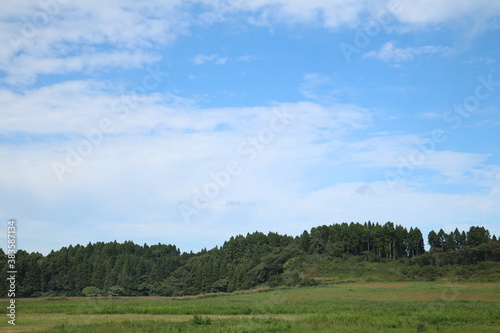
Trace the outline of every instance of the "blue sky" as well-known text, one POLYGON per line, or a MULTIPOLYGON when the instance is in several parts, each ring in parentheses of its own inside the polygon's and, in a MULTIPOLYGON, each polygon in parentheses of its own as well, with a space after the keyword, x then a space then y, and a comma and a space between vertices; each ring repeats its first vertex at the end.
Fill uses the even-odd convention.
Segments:
POLYGON ((171 243, 187 251, 220 245, 232 235, 271 231, 296 235, 317 225, 347 222, 387 222, 420 227, 425 235, 432 229, 467 229, 472 225, 483 225, 496 235, 500 235, 500 65, 500 1, 402 0, 383 1, 271 0, 237 1, 206 0, 158 2, 49 0, 45 1, 21 1, 15 7, 3 2, 0 8, 0 216, 19 220, 19 248, 46 253, 70 244, 129 239, 140 244, 171 243))

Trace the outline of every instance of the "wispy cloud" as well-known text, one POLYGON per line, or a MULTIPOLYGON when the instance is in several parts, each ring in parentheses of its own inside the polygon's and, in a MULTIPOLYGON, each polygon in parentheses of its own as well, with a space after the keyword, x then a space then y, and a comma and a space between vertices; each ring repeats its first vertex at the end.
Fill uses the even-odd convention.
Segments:
POLYGON ((234 58, 224 57, 226 56, 220 56, 216 54, 198 54, 189 60, 195 65, 203 65, 209 63, 219 65, 223 65, 229 62, 250 62, 259 59, 258 57, 250 55, 245 55, 234 58))
POLYGON ((426 112, 422 113, 418 116, 422 119, 427 119, 431 120, 436 119, 442 119, 443 115, 435 112, 426 112))
MULTIPOLYGON (((311 193, 298 204, 308 216, 313 216, 314 221, 330 221, 332 218, 337 221, 365 221, 369 220, 376 221, 401 221, 404 225, 413 226, 418 225, 424 232, 428 232, 437 226, 454 225, 458 223, 469 224, 477 219, 478 212, 485 215, 492 214, 499 216, 494 211, 494 207, 500 200, 498 192, 462 194, 430 193, 424 190, 412 188, 404 188, 398 191, 390 191, 384 182, 375 182, 371 183, 342 183, 311 193), (360 188, 369 188, 369 190, 359 191, 360 188)), ((498 227, 491 227, 495 230, 499 230, 498 227)), ((500 188, 496 187, 495 192, 500 188)))
POLYGON ((452 52, 452 48, 441 46, 433 46, 429 45, 415 48, 411 47, 405 48, 399 48, 395 46, 393 42, 386 42, 379 51, 372 51, 365 54, 364 57, 369 57, 378 59, 387 62, 395 62, 399 63, 413 60, 417 57, 420 56, 436 54, 448 55, 452 52))
POLYGON ((208 55, 198 54, 191 59, 192 63, 196 65, 202 65, 208 63, 213 63, 217 65, 224 65, 228 61, 228 57, 219 57, 218 55, 214 54, 208 55))
POLYGON ((42 58, 32 55, 20 55, 12 60, 12 67, 8 70, 4 82, 11 86, 22 85, 29 85, 34 83, 39 75, 68 75, 82 72, 91 74, 103 69, 124 68, 128 69, 133 68, 140 68, 158 61, 161 57, 139 51, 112 51, 110 52, 103 52, 87 53, 75 56, 59 57, 46 57, 42 58))
POLYGON ((146 6, 132 1, 122 2, 120 6, 91 0, 84 3, 78 2, 53 2, 51 6, 44 6, 45 2, 21 1, 22 5, 15 9, 7 8, 0 10, 0 20, 2 24, 2 33, 5 43, 0 54, 0 70, 5 71, 6 77, 0 80, 10 85, 20 85, 33 84, 39 74, 65 74, 77 71, 92 70, 109 66, 129 68, 148 64, 158 59, 155 47, 170 45, 179 35, 185 34, 190 23, 177 8, 181 1, 169 1, 167 5, 153 2, 146 6))
POLYGON ((338 100, 340 97, 347 96, 354 96, 360 94, 359 90, 355 88, 353 84, 342 78, 327 75, 319 73, 306 73, 303 77, 303 79, 300 85, 300 91, 303 96, 320 103, 328 104, 338 100))
POLYGON ((248 62, 252 61, 257 60, 260 58, 252 55, 244 55, 236 58, 235 60, 239 62, 248 62))
MULTIPOLYGON (((199 2, 212 8, 210 16, 212 23, 236 12, 250 13, 249 22, 259 25, 271 25, 276 22, 285 22, 289 24, 298 23, 310 23, 319 24, 328 28, 337 28, 341 26, 354 26, 362 24, 362 15, 368 15, 374 16, 381 11, 390 12, 395 19, 395 23, 403 24, 412 29, 421 29, 430 25, 434 25, 466 18, 478 23, 483 22, 489 18, 494 17, 500 13, 500 4, 487 0, 470 1, 466 0, 444 0, 437 2, 426 0, 408 0, 396 1, 388 0, 375 2, 363 0, 342 0, 336 1, 320 0, 314 1, 292 0, 261 0, 255 1, 247 0, 228 3, 227 1, 217 0, 200 0, 199 2)), ((470 25, 462 25, 465 30, 470 25)), ((488 28, 482 25, 482 29, 488 28)))
POLYGON ((331 77, 317 73, 309 73, 304 75, 303 83, 301 85, 301 92, 305 97, 317 100, 326 98, 333 99, 330 89, 332 85, 331 77), (325 92, 325 86, 328 89, 325 92))
POLYGON ((473 56, 475 57, 472 57, 468 60, 463 62, 464 64, 473 65, 485 65, 483 64, 491 65, 495 63, 496 61, 493 59, 489 57, 477 56, 473 56))
POLYGON ((430 144, 430 140, 416 135, 381 135, 356 142, 348 143, 341 147, 341 156, 344 156, 344 161, 354 167, 379 167, 389 170, 398 170, 398 168, 420 170, 429 170, 435 172, 438 176, 446 177, 448 181, 461 181, 465 173, 483 168, 485 163, 491 155, 489 154, 456 152, 447 150, 439 150, 435 143, 430 144))
MULTIPOLYGON (((259 155, 255 162, 245 166, 245 175, 234 181, 226 193, 217 198, 205 213, 209 216, 229 201, 256 202, 255 208, 265 199, 267 206, 271 193, 280 194, 282 187, 276 188, 264 197, 257 194, 264 188, 280 183, 284 186, 289 180, 282 171, 280 178, 275 178, 275 172, 285 165, 300 164, 320 158, 325 153, 314 143, 319 139, 337 140, 347 133, 366 126, 370 115, 364 110, 347 104, 326 108, 317 104, 305 102, 253 108, 189 109, 164 102, 153 95, 142 97, 140 111, 129 116, 126 121, 118 122, 117 117, 101 107, 112 102, 114 96, 96 92, 84 83, 77 82, 43 89, 24 97, 22 105, 20 96, 3 94, 10 100, 6 110, 8 122, 2 124, 3 129, 13 133, 20 132, 67 133, 69 139, 64 142, 56 140, 35 144, 0 145, 1 156, 9 156, 10 163, 0 163, 0 184, 6 188, 15 188, 15 193, 0 194, 2 202, 12 203, 10 214, 21 215, 25 204, 33 210, 50 214, 40 206, 64 207, 63 216, 72 219, 70 211, 79 214, 79 220, 93 219, 97 216, 114 221, 120 220, 125 224, 144 217, 145 211, 158 212, 158 207, 163 206, 166 215, 148 217, 150 222, 158 223, 166 216, 170 223, 184 223, 175 208, 177 203, 188 198, 193 188, 209 180, 209 172, 223 166, 227 161, 238 157, 237 148, 240 143, 252 136, 257 136, 275 110, 283 108, 297 117, 296 121, 259 155), (51 166, 54 161, 64 162, 82 139, 83 129, 97 125, 102 117, 115 120, 116 130, 103 138, 103 144, 96 146, 88 157, 59 183, 51 166), (27 194, 34 202, 24 200, 16 204, 10 199, 27 194), (221 132, 217 130, 219 123, 229 124, 230 130, 221 132), (36 112, 19 112, 41 102, 36 112), (75 102, 72 93, 86 91, 75 102), (85 206, 92 206, 91 212, 81 211, 85 206), (76 189, 78 200, 70 199, 76 189), (123 212, 127 212, 128 218, 123 217, 123 212)), ((108 237, 101 229, 101 238, 108 237)))
MULTIPOLYGON (((40 3, 26 0, 19 2, 15 9, 0 3, 0 20, 5 44, 0 53, 0 70, 5 71, 5 78, 0 80, 10 85, 28 85, 34 83, 40 74, 60 74, 82 69, 96 69, 110 63, 118 67, 138 66, 150 63, 159 56, 158 50, 173 43, 179 36, 186 35, 202 14, 214 14, 210 24, 224 21, 229 14, 242 13, 252 16, 246 22, 264 22, 269 25, 277 21, 317 24, 318 20, 327 28, 357 25, 362 15, 375 13, 392 8, 390 1, 374 4, 364 0, 331 2, 322 0, 313 2, 276 0, 246 1, 231 2, 200 0, 193 2, 204 4, 204 11, 197 15, 189 11, 190 4, 180 0, 163 3, 152 1, 140 4, 130 0, 121 2, 119 6, 94 0, 84 2, 56 2, 55 6, 48 9, 40 3)), ((417 26, 440 23, 466 16, 470 19, 483 20, 500 14, 500 5, 490 1, 441 1, 432 5, 433 11, 428 10, 429 4, 427 0, 414 1, 402 1, 393 14, 400 23, 417 26)), ((385 61, 406 62, 419 55, 448 52, 447 47, 429 46, 401 49, 395 47, 393 43, 387 43, 380 51, 366 54, 385 61)), ((193 59, 196 64, 210 63, 225 64, 229 58, 212 55, 199 55, 193 59)), ((248 61, 248 57, 241 57, 239 61, 248 61)))
MULTIPOLYGON (((474 22, 484 21, 488 18, 494 17, 500 13, 500 5, 497 1, 481 0, 476 1, 460 0, 442 0, 437 2, 430 0, 409 0, 396 2, 393 8, 398 20, 403 23, 414 25, 417 27, 424 27, 428 25, 438 24, 449 21, 455 21, 461 18, 467 17, 474 22), (432 11, 428 9, 432 7, 432 11)), ((469 22, 462 27, 470 27, 469 22)))

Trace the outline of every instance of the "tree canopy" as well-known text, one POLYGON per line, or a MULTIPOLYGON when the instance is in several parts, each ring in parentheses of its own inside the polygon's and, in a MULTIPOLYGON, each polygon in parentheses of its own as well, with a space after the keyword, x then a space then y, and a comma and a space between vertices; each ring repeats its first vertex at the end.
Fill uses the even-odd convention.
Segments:
MULTIPOLYGON (((204 249, 197 253, 183 253, 174 245, 157 244, 140 246, 130 241, 123 242, 100 242, 64 247, 45 256, 39 253, 29 253, 18 249, 16 258, 18 297, 31 297, 45 295, 85 295, 89 296, 106 295, 118 296, 123 295, 141 296, 152 295, 175 296, 214 292, 228 292, 255 287, 262 284, 308 285, 316 282, 304 276, 300 263, 307 262, 313 255, 328 258, 358 257, 366 261, 396 260, 418 265, 467 264, 490 260, 500 261, 500 243, 483 227, 471 227, 467 233, 456 229, 449 233, 432 231, 427 235, 431 253, 426 253, 422 233, 418 227, 407 228, 390 222, 383 224, 369 222, 363 223, 346 223, 318 226, 295 237, 271 232, 267 234, 257 232, 232 237, 221 246, 208 250, 204 249)), ((7 255, 0 249, 0 267, 5 275, 7 271, 7 255)), ((0 284, 0 288, 5 295, 7 286, 5 279, 0 284)))

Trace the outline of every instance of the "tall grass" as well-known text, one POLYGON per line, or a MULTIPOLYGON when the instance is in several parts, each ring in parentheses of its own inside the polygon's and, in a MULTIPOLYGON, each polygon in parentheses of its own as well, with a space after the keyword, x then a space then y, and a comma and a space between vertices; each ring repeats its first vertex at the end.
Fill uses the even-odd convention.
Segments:
POLYGON ((412 283, 363 284, 358 283, 279 290, 262 292, 205 297, 173 298, 112 298, 18 299, 18 324, 12 331, 71 332, 264 332, 489 332, 500 332, 500 284, 469 284, 418 282, 412 283))

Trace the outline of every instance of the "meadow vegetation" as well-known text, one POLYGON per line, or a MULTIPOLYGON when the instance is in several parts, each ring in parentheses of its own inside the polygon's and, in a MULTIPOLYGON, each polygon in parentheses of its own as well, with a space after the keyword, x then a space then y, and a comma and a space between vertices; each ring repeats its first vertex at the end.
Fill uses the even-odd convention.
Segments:
POLYGON ((268 332, 500 332, 500 283, 418 282, 398 283, 353 283, 297 288, 263 288, 250 291, 179 297, 63 297, 18 299, 18 324, 11 331, 71 332, 268 332))

